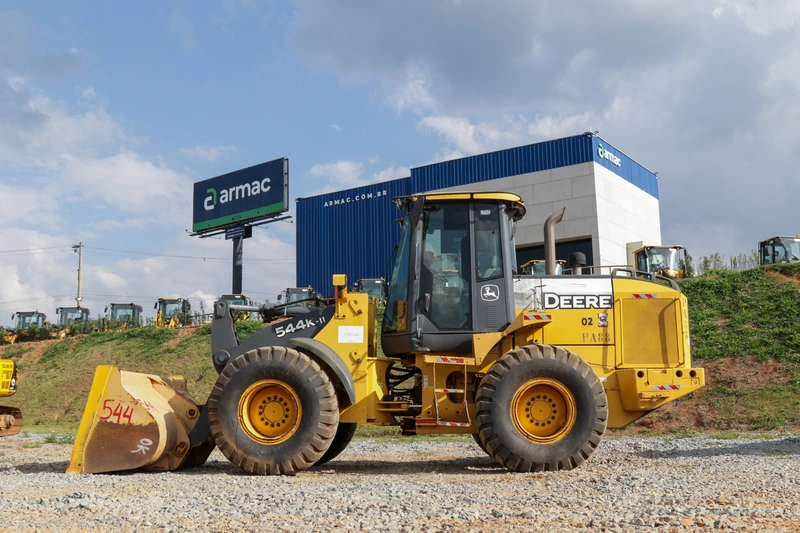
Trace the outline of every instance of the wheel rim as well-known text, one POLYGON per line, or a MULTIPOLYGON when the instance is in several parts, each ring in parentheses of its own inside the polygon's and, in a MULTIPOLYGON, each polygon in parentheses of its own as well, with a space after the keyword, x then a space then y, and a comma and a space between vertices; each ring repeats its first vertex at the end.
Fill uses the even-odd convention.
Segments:
POLYGON ((513 399, 511 409, 512 420, 520 433, 530 440, 537 443, 550 443, 558 441, 568 434, 574 425, 577 417, 576 403, 573 394, 559 381, 549 378, 538 378, 529 381, 519 388, 513 399))
POLYGON ((259 381, 251 385, 241 397, 238 408, 239 419, 242 427, 247 435, 255 441, 267 444, 277 444, 288 440, 296 431, 301 421, 302 411, 299 398, 294 390, 286 384, 280 381, 268 379, 259 381))

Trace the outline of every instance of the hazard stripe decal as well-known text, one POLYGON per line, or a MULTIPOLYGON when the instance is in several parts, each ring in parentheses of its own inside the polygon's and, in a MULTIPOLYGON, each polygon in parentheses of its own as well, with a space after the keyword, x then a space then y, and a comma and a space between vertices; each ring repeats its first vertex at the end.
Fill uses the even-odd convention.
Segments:
POLYGON ((633 294, 632 293, 631 298, 636 299, 655 299, 657 298, 657 294, 633 294))
POLYGON ((680 385, 654 385, 654 390, 662 391, 679 390, 680 390, 680 385))
POLYGON ((525 314, 523 321, 548 321, 552 320, 552 315, 548 314, 525 314))
POLYGON ((438 357, 436 361, 436 363, 440 363, 461 364, 467 364, 466 359, 462 358, 444 357, 438 357))

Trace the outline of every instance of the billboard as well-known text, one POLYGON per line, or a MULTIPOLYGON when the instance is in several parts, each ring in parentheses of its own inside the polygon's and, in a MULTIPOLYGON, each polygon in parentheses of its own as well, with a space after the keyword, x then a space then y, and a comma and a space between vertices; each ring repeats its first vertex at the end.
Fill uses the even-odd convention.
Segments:
POLYGON ((193 231, 202 232, 234 224, 238 224, 263 218, 288 210, 288 158, 281 158, 198 182, 194 184, 193 215, 193 231))

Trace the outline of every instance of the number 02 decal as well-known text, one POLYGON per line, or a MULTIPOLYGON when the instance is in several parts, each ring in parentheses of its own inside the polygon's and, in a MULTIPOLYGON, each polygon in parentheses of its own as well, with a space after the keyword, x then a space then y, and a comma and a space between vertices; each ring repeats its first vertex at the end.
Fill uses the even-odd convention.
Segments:
POLYGON ((583 326, 589 326, 593 325, 593 319, 590 317, 584 317, 586 318, 582 318, 581 322, 583 326))

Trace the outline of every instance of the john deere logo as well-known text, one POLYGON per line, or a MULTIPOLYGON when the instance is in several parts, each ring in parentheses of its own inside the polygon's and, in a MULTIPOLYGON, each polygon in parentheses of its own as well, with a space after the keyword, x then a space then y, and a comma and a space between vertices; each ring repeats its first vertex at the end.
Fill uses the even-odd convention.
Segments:
POLYGON ((484 285, 481 290, 481 296, 482 300, 487 301, 495 301, 499 299, 499 288, 495 285, 492 284, 488 285, 484 285))
POLYGON ((600 158, 605 159, 609 161, 614 165, 621 168, 621 159, 609 151, 605 149, 601 142, 598 145, 598 154, 600 158))
POLYGON ((204 202, 204 206, 205 210, 209 211, 213 210, 217 203, 223 204, 263 193, 267 193, 270 189, 270 178, 264 178, 263 180, 236 186, 220 190, 219 197, 216 189, 210 188, 206 191, 208 195, 204 202))

